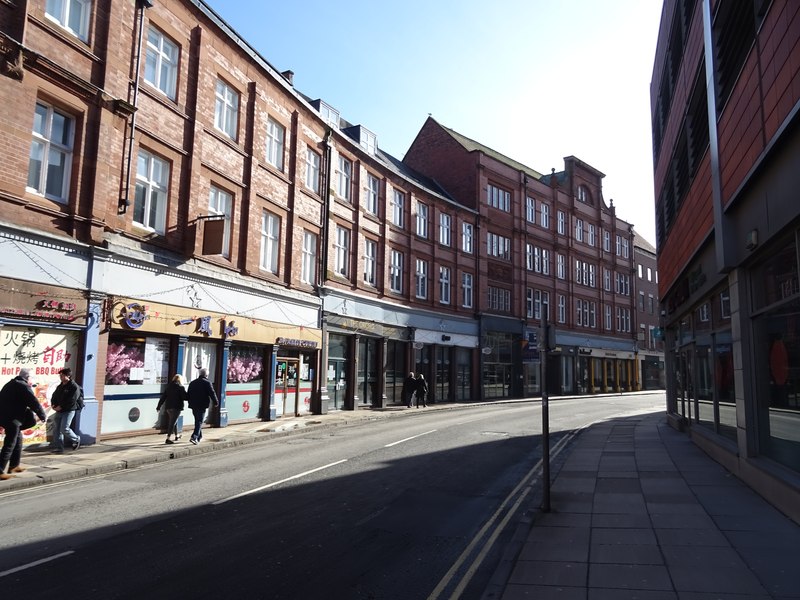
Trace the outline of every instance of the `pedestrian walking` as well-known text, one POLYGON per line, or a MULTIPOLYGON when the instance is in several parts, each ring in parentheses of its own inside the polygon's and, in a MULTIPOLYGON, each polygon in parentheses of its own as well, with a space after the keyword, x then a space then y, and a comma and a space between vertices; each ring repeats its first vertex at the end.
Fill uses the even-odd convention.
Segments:
POLYGON ((207 409, 211 403, 215 407, 219 405, 218 399, 214 389, 207 377, 207 369, 200 369, 198 378, 190 382, 188 389, 188 406, 192 410, 194 418, 194 430, 190 439, 191 444, 197 445, 202 440, 202 426, 207 409))
POLYGON ((413 372, 409 372, 408 376, 405 379, 403 384, 402 391, 403 400, 407 408, 411 408, 415 391, 417 387, 417 383, 413 372))
POLYGON ((0 480, 6 480, 14 477, 13 473, 22 473, 26 469, 21 466, 22 442, 22 429, 32 427, 35 422, 34 413, 42 422, 46 422, 47 415, 32 390, 29 370, 22 368, 16 377, 7 382, 0 391, 0 425, 4 430, 5 436, 0 456, 0 480), (9 472, 5 473, 8 466, 9 472))
POLYGON ((428 386, 426 382, 422 373, 418 373, 416 381, 416 407, 419 408, 421 400, 423 407, 427 407, 428 386))
POLYGON ((165 442, 167 444, 172 444, 180 439, 181 435, 177 425, 180 414, 184 408, 184 404, 188 399, 188 395, 186 390, 183 385, 182 375, 176 373, 163 392, 155 410, 159 411, 163 405, 168 418, 167 435, 165 442), (174 441, 170 439, 170 435, 174 435, 174 441))
POLYGON ((59 374, 61 382, 56 388, 51 399, 51 405, 56 413, 52 440, 51 444, 53 453, 64 453, 64 437, 69 438, 72 449, 79 450, 81 443, 81 438, 71 428, 72 422, 81 403, 83 394, 81 388, 72 378, 72 372, 70 368, 62 368, 59 374))

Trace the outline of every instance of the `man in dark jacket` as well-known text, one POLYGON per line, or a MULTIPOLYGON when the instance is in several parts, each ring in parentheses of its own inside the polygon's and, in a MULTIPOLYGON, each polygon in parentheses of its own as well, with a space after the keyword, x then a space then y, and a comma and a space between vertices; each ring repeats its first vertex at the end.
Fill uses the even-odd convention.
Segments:
POLYGON ((81 388, 72 378, 72 372, 70 368, 63 368, 59 374, 61 382, 56 388, 51 399, 51 405, 56 413, 54 423, 53 436, 51 444, 53 453, 64 453, 64 436, 68 437, 73 450, 77 450, 81 444, 81 438, 70 427, 81 402, 82 394, 81 388))
POLYGON ((26 411, 29 409, 35 413, 42 422, 46 421, 46 414, 32 390, 30 382, 30 373, 28 369, 21 369, 18 376, 6 383, 0 391, 0 426, 5 430, 5 436, 0 456, 0 480, 7 480, 14 476, 10 473, 20 473, 25 469, 20 466, 22 449, 22 424, 26 419, 26 411), (9 473, 6 473, 6 466, 10 467, 9 473))
POLYGON ((198 378, 190 382, 188 389, 188 406, 192 410, 195 422, 194 425, 194 430, 190 439, 191 444, 197 445, 202 440, 202 433, 201 429, 205 416, 206 411, 211 403, 215 407, 219 405, 218 399, 214 389, 207 377, 207 369, 200 369, 198 378))
POLYGON ((413 372, 409 372, 408 376, 405 379, 403 384, 402 391, 403 400, 407 408, 411 408, 415 391, 417 386, 416 380, 413 372))

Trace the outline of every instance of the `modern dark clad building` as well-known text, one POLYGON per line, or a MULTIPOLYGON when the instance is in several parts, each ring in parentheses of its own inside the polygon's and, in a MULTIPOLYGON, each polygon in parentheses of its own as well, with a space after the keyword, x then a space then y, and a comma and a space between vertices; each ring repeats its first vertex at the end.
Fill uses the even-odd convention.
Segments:
POLYGON ((664 5, 651 86, 659 287, 666 338, 668 412, 673 423, 685 429, 698 444, 795 520, 800 520, 800 268, 798 258, 800 226, 800 3, 790 0, 667 0, 664 5))

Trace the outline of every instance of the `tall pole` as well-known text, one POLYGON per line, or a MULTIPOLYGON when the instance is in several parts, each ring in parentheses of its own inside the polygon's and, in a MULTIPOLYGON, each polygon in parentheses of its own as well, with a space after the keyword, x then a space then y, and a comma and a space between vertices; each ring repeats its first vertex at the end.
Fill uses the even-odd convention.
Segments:
POLYGON ((542 465, 543 493, 542 512, 550 512, 550 455, 549 432, 549 401, 547 387, 547 359, 550 348, 550 334, 547 316, 547 311, 543 311, 542 322, 542 351, 541 358, 542 404, 542 465))

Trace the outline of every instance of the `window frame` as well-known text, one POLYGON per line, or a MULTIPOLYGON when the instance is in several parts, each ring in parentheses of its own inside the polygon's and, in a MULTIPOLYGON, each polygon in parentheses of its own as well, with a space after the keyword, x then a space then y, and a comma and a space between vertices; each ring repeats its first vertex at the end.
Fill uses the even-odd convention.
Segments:
POLYGON ((351 230, 336 224, 336 237, 334 243, 334 273, 340 277, 349 278, 350 274, 349 256, 350 250, 350 242, 351 230))
POLYGON ((230 258, 231 234, 231 229, 233 205, 234 198, 232 193, 217 186, 212 183, 209 189, 209 214, 224 216, 223 250, 222 255, 225 258, 230 258), (220 207, 220 199, 225 200, 221 209, 220 207))
POLYGON ((405 216, 406 193, 397 189, 393 189, 392 201, 391 205, 392 209, 392 224, 397 227, 404 229, 405 223, 404 215, 405 216))
POLYGON ((536 203, 535 199, 531 196, 526 196, 526 218, 527 222, 535 224, 536 222, 536 203))
POLYGON ((282 221, 280 216, 266 209, 262 209, 261 221, 260 238, 259 270, 275 275, 279 275, 280 255, 280 240, 282 221))
POLYGON ((300 279, 302 283, 310 285, 316 285, 317 277, 317 252, 318 236, 314 233, 307 230, 303 230, 303 235, 302 258, 300 279))
POLYGON ((88 43, 90 23, 92 10, 92 0, 48 0, 45 4, 45 16, 82 41, 88 43), (81 8, 80 23, 79 29, 75 30, 71 23, 72 12, 77 5, 81 8), (51 10, 58 3, 60 15, 54 14, 51 10))
POLYGON ((174 102, 177 98, 177 83, 179 71, 180 51, 180 46, 162 31, 151 23, 148 27, 145 61, 143 79, 147 84, 174 102), (148 79, 148 73, 152 70, 153 79, 148 79), (150 39, 154 34, 156 40, 150 39), (163 82, 165 73, 167 81, 163 82), (166 45, 169 51, 165 50, 166 45))
POLYGON ((25 190, 62 204, 68 204, 70 195, 71 175, 75 152, 74 143, 77 123, 75 117, 45 102, 36 100, 34 114, 34 126, 31 133, 31 143, 28 164, 28 171, 25 190), (49 157, 55 152, 63 157, 63 171, 60 178, 60 196, 48 191, 50 187, 51 164, 49 157), (53 119, 56 114, 63 120, 64 126, 69 125, 69 130, 61 141, 53 141, 53 119), (32 187, 31 181, 34 147, 40 148, 41 157, 36 185, 32 187), (44 110, 42 122, 42 132, 36 130, 37 115, 40 108, 44 110))
POLYGON ((364 266, 363 279, 364 283, 375 288, 377 285, 377 266, 378 244, 376 241, 369 238, 364 238, 364 245, 363 268, 364 266))
POLYGON ((473 306, 474 282, 472 273, 464 272, 463 271, 461 284, 462 292, 462 308, 472 308, 473 306))
POLYGON ((444 246, 450 247, 452 242, 452 216, 447 213, 439 213, 439 243, 444 246))
POLYGON ((421 202, 417 202, 417 208, 415 221, 416 229, 416 235, 424 239, 428 239, 429 210, 429 206, 426 204, 421 202))
POLYGON ((167 208, 169 200, 169 192, 171 173, 171 163, 164 158, 140 146, 137 152, 137 167, 134 200, 134 207, 132 215, 132 220, 134 224, 144 229, 163 235, 166 231, 167 208), (141 221, 136 221, 137 207, 139 200, 139 184, 145 186, 143 214, 147 216, 152 215, 153 184, 155 183, 158 188, 159 205, 156 210, 155 224, 143 222, 147 217, 141 221), (156 181, 152 179, 154 167, 157 163, 161 163, 161 172, 166 174, 165 181, 156 181), (140 176, 140 162, 143 153, 148 159, 147 176, 140 176))
POLYGON ((221 132, 234 141, 238 141, 238 130, 240 95, 238 91, 222 79, 217 77, 215 88, 215 97, 214 128, 221 132))
POLYGON ((336 192, 339 197, 348 202, 352 202, 352 187, 353 165, 353 161, 340 154, 338 158, 337 181, 337 187, 336 192))
POLYGON ((547 203, 539 202, 540 210, 540 226, 545 229, 549 230, 550 214, 550 207, 547 203))
POLYGON ((557 278, 562 280, 566 279, 566 255, 557 253, 557 270, 556 274, 557 278))
POLYGON ((451 271, 450 267, 444 266, 440 266, 439 271, 439 303, 448 305, 451 304, 451 271))
POLYGON ((404 256, 402 252, 393 248, 390 253, 390 268, 389 273, 390 285, 390 289, 393 293, 402 294, 403 290, 402 280, 404 256))
POLYGON ((265 157, 268 164, 269 164, 280 172, 284 172, 284 155, 286 135, 286 129, 282 124, 272 117, 268 117, 267 121, 266 144, 266 153, 265 157))
POLYGON ((415 298, 425 300, 428 298, 428 262, 423 259, 416 259, 415 270, 415 298))
POLYGON ((365 194, 365 199, 364 206, 367 213, 377 216, 378 214, 378 210, 380 191, 380 179, 371 173, 367 172, 366 183, 364 188, 365 194))
POLYGON ((491 183, 487 183, 487 202, 488 206, 495 208, 504 212, 510 212, 511 198, 511 192, 505 189, 491 183))
POLYGON ((320 181, 321 155, 309 147, 307 145, 306 150, 306 161, 305 188, 311 191, 318 196, 320 192, 320 181))
POLYGON ((469 254, 473 254, 474 250, 474 229, 473 224, 465 221, 462 224, 462 252, 469 254))

